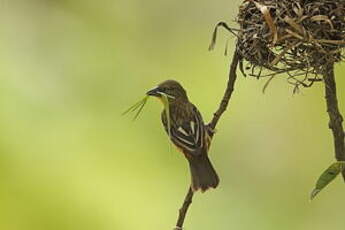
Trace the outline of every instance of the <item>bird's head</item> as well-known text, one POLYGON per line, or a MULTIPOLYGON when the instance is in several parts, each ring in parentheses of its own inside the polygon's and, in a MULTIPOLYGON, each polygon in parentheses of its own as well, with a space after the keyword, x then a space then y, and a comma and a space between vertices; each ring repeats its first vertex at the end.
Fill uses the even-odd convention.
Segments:
POLYGON ((167 80, 161 83, 156 87, 146 93, 147 95, 159 98, 162 98, 163 95, 166 95, 170 102, 171 101, 175 101, 184 100, 188 101, 188 98, 185 90, 177 81, 173 80, 167 80))

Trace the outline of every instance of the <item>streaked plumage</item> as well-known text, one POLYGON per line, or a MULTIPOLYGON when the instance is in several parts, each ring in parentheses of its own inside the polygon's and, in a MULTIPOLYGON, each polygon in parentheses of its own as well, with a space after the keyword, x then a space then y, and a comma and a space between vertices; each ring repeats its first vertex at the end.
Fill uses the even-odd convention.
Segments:
POLYGON ((148 95, 159 97, 163 94, 168 95, 170 115, 170 133, 168 129, 168 119, 164 110, 163 111, 161 116, 163 124, 168 135, 170 134, 171 140, 176 146, 185 156, 188 160, 190 165, 192 180, 192 189, 195 191, 199 189, 204 191, 211 187, 216 188, 219 182, 219 179, 213 167, 208 158, 208 151, 210 139, 208 132, 201 115, 197 108, 193 104, 189 102, 186 92, 178 82, 171 80, 169 80, 162 83, 156 88, 148 92, 148 95))

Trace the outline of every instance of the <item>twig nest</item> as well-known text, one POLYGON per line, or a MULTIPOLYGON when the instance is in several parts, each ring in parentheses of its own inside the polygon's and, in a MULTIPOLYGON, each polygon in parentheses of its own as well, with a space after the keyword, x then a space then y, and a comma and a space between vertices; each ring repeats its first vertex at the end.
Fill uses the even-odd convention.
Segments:
POLYGON ((237 47, 244 60, 250 64, 246 69, 251 69, 251 75, 258 77, 262 77, 261 72, 263 68, 270 70, 273 74, 288 73, 291 79, 297 80, 295 82, 303 85, 305 80, 310 79, 309 75, 314 76, 316 80, 318 75, 322 73, 322 67, 342 60, 342 50, 345 45, 345 0, 245 0, 240 7, 237 20, 240 26, 240 30, 238 33, 238 43, 237 47), (303 75, 305 79, 299 80, 294 78, 303 75))

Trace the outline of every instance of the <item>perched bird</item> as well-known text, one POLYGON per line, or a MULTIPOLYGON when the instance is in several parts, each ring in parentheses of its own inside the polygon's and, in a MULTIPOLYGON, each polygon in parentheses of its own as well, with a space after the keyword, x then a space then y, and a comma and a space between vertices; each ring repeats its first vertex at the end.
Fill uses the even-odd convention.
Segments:
POLYGON ((162 99, 164 95, 168 98, 170 122, 169 122, 165 111, 162 112, 161 117, 164 127, 171 140, 178 150, 183 153, 189 163, 192 181, 191 186, 193 191, 201 190, 203 192, 210 188, 216 188, 219 183, 219 178, 208 157, 208 151, 211 139, 209 135, 210 130, 204 123, 201 115, 197 108, 189 100, 185 90, 177 81, 171 80, 167 80, 158 85, 157 87, 147 92, 147 95, 162 99), (170 131, 168 126, 168 124, 170 124, 170 131))

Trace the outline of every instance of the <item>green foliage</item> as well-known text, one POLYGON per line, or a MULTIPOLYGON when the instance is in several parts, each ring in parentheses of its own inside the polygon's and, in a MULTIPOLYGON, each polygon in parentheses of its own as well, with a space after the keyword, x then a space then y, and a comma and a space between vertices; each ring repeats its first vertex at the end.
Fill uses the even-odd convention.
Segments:
POLYGON ((315 187, 311 193, 310 198, 311 200, 315 198, 315 196, 331 182, 345 169, 345 161, 340 161, 333 163, 330 167, 323 172, 317 181, 315 187))

